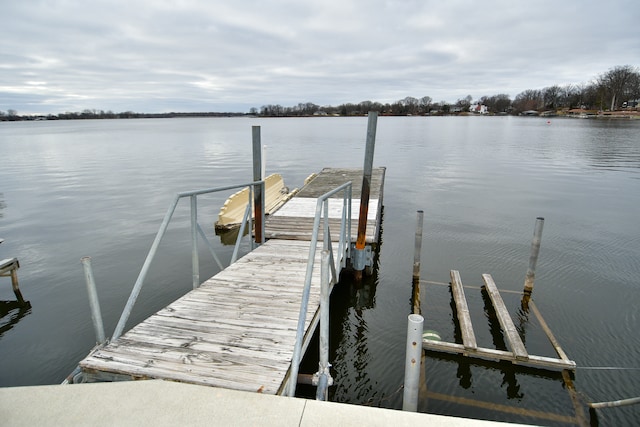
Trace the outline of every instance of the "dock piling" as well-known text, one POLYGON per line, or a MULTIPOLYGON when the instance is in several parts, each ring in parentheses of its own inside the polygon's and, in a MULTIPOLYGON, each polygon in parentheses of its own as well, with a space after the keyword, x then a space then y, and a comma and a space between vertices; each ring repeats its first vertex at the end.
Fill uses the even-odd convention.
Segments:
POLYGON ((91 315, 98 344, 104 344, 106 340, 103 322, 93 274, 91 263, 91 258, 87 256, 81 258, 84 270, 91 311, 91 315))
MULTIPOLYGON (((264 182, 263 184, 255 186, 254 197, 254 215, 255 241, 258 245, 264 243, 264 227, 263 212, 265 211, 264 200, 264 182)), ((263 177, 261 155, 262 157, 261 135, 260 126, 252 126, 253 160, 253 175, 254 181, 261 181, 263 177)))
POLYGON ((416 412, 418 405, 421 364, 422 344, 422 338, 424 318, 418 314, 410 314, 408 318, 406 352, 403 400, 403 411, 409 411, 416 412))
POLYGON ((412 280, 413 290, 412 294, 413 296, 412 300, 413 314, 420 314, 420 280, 421 256, 423 226, 424 212, 421 210, 417 210, 417 222, 415 234, 414 263, 413 261, 413 278, 412 280))
POLYGON ((535 275, 535 271, 539 253, 544 222, 544 217, 537 217, 535 225, 533 238, 531 246, 531 253, 529 261, 529 266, 526 275, 524 287, 524 292, 529 295, 532 293, 534 285, 535 275))
POLYGON ((353 263, 356 280, 361 280, 362 276, 362 272, 366 266, 365 243, 366 237, 367 219, 371 185, 372 171, 375 144, 377 121, 378 113, 374 111, 368 112, 368 123, 362 184, 357 236, 353 258, 353 263))

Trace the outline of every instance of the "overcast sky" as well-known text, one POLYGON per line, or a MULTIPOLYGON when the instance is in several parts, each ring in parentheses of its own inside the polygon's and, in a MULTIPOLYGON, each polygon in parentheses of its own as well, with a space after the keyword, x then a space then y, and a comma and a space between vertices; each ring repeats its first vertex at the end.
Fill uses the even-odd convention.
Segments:
POLYGON ((144 0, 68 1, 0 0, 0 111, 15 110, 20 114, 78 112, 86 109, 145 112, 246 111, 267 104, 291 106, 304 102, 326 105, 365 101, 393 102, 407 96, 452 102, 471 94, 473 99, 503 93, 513 98, 524 90, 558 85, 586 83, 617 65, 640 66, 640 0, 467 1, 437 0, 360 1, 340 0, 144 0))

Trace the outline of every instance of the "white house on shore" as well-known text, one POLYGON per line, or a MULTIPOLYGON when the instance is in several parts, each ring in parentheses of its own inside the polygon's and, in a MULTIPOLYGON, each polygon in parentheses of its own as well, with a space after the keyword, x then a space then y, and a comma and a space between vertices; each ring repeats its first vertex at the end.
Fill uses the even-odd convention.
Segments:
POLYGON ((477 103, 479 104, 472 105, 469 107, 469 111, 476 114, 488 114, 488 107, 485 105, 481 104, 477 103))

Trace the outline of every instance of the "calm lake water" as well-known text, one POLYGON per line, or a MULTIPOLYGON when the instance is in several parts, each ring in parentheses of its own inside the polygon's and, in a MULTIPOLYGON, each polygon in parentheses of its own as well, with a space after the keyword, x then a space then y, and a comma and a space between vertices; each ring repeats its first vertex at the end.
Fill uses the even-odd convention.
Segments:
MULTIPOLYGON (((481 273, 491 273, 500 289, 522 291, 536 216, 546 218, 533 298, 568 356, 578 364, 574 386, 588 401, 606 401, 639 396, 640 304, 640 121, 579 120, 502 117, 379 117, 374 166, 387 166, 382 242, 374 276, 359 286, 344 282, 332 298, 332 360, 336 382, 330 394, 333 401, 401 409, 406 325, 411 308, 411 287, 416 210, 425 210, 421 276, 425 281, 448 282, 450 269, 459 270, 466 285, 482 285, 481 273)), ((177 192, 252 181, 251 125, 260 125, 267 150, 267 172, 281 172, 289 188, 300 187, 307 176, 326 167, 363 167, 367 118, 290 118, 284 119, 200 118, 0 123, 0 239, 0 258, 19 257, 21 290, 33 307, 25 312, 3 304, 0 322, 0 387, 60 383, 92 347, 95 341, 80 257, 91 256, 107 333, 112 333, 167 207, 177 192)), ((571 402, 560 377, 491 364, 471 364, 459 358, 426 357, 427 390, 461 398, 564 415, 573 415, 571 402)), ((130 321, 130 327, 191 289, 188 202, 183 202, 164 242, 130 321)), ((419 410, 424 412, 547 425, 566 425, 559 421, 526 417, 422 395, 419 410)), ((455 339, 449 289, 430 283, 423 286, 422 306, 426 329, 437 330, 446 341, 455 339)), ((555 356, 534 317, 520 311, 520 294, 503 295, 531 354, 555 356)), ((479 345, 495 346, 481 291, 466 291, 479 345)), ((218 210, 228 193, 199 200, 199 219, 227 261, 233 248, 222 244, 212 231, 218 210)), ((640 406, 599 410, 600 425, 635 425, 640 416, 640 406)), ((216 267, 205 249, 201 258, 201 278, 216 273, 216 267)), ((8 278, 0 282, 0 301, 14 300, 8 278)), ((318 368, 310 359, 308 373, 318 368)))

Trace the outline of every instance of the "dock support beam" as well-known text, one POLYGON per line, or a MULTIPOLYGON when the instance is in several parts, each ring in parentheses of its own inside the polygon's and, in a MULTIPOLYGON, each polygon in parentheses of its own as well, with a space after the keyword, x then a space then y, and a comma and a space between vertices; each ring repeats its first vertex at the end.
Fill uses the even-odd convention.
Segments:
POLYGON ((362 272, 365 268, 366 264, 365 245, 368 209, 370 194, 372 167, 374 155, 375 142, 378 112, 372 111, 368 113, 368 123, 364 164, 358 225, 358 231, 353 258, 353 265, 355 273, 355 280, 362 280, 362 272))
POLYGON ((526 275, 524 287, 524 292, 529 295, 532 293, 534 285, 535 277, 535 271, 539 253, 544 222, 544 218, 539 216, 536 220, 533 238, 531 246, 531 252, 528 269, 526 275))
POLYGON ((422 343, 422 338, 424 318, 420 315, 416 314, 409 314, 408 319, 405 367, 404 387, 403 398, 403 410, 408 411, 417 412, 419 393, 419 388, 421 365, 422 343))
MULTIPOLYGON (((10 277, 11 279, 13 292, 16 297, 18 304, 22 307, 29 307, 31 306, 29 301, 25 301, 19 288, 19 284, 17 270, 20 266, 19 262, 17 258, 12 258, 8 259, 0 260, 0 277, 10 277)), ((0 243, 2 243, 3 239, 0 239, 0 243)))

